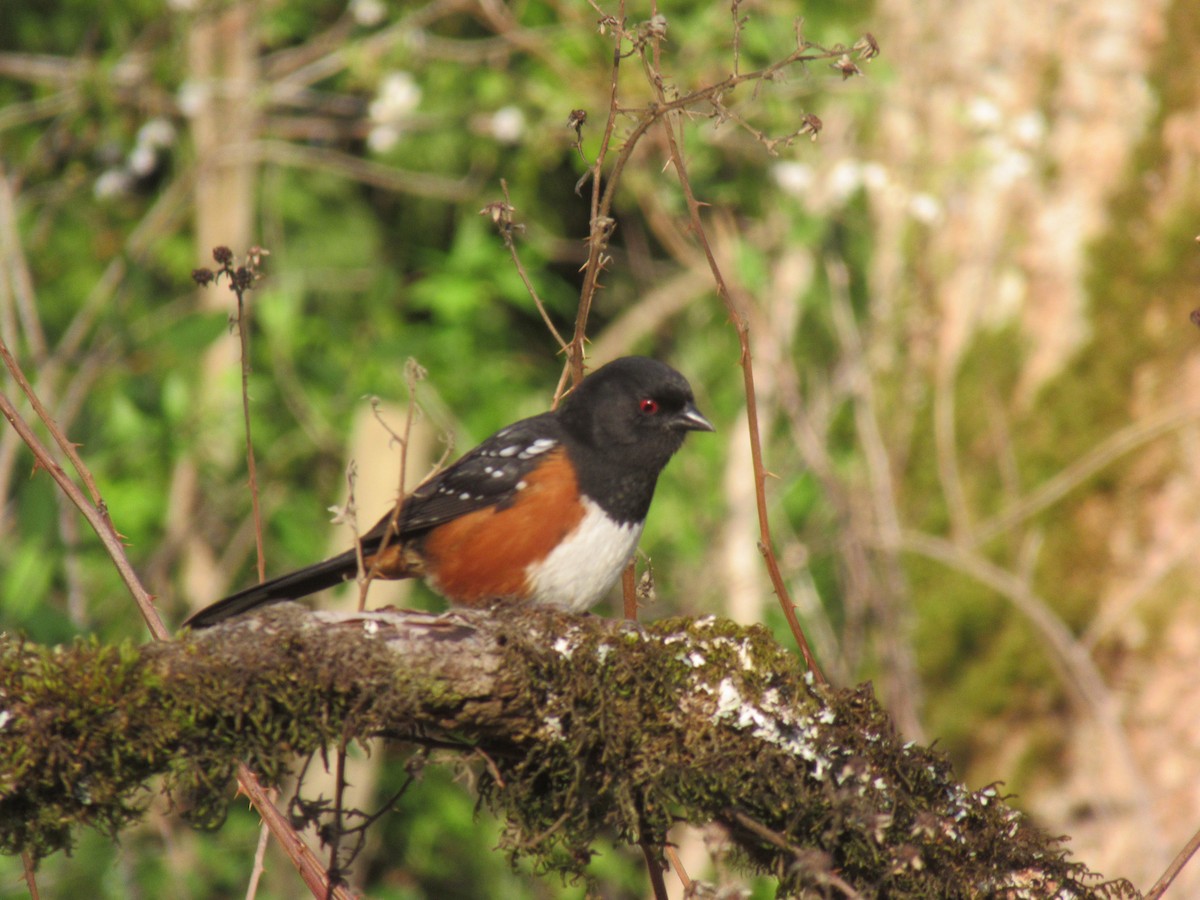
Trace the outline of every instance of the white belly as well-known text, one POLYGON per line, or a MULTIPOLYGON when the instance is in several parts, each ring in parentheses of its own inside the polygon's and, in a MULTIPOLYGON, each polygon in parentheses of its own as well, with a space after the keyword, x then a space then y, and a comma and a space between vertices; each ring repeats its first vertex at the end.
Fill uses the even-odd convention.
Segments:
POLYGON ((581 613, 596 604, 609 592, 632 557, 643 529, 643 523, 618 524, 609 519, 597 504, 584 496, 585 515, 576 528, 539 564, 528 567, 526 574, 534 602, 553 606, 572 613, 581 613))

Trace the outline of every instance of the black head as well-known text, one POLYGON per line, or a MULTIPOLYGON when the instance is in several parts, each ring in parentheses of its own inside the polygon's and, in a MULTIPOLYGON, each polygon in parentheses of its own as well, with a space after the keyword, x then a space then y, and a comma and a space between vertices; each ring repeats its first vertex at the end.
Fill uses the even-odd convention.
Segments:
POLYGON ((713 425, 696 409, 692 390, 686 379, 670 366, 649 358, 632 356, 618 359, 594 371, 566 398, 558 414, 564 426, 572 435, 595 451, 620 463, 652 471, 655 476, 680 447, 688 431, 714 431, 713 425))

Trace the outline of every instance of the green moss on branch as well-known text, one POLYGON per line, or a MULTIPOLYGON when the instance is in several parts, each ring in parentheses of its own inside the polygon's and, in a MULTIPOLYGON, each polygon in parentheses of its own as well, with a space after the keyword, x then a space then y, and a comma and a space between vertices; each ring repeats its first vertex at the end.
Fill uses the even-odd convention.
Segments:
POLYGON ((868 687, 842 691, 818 688, 764 630, 713 619, 663 621, 647 626, 539 612, 434 616, 422 613, 310 614, 286 606, 175 643, 106 649, 90 641, 52 650, 5 639, 0 652, 0 849, 43 855, 67 844, 72 826, 86 823, 112 833, 138 816, 146 779, 161 772, 200 822, 219 822, 238 759, 276 781, 296 757, 331 743, 379 735, 483 749, 494 764, 482 773, 481 796, 506 818, 505 847, 542 870, 579 874, 599 837, 660 847, 674 821, 723 822, 747 867, 777 877, 784 895, 841 886, 888 897, 1027 894, 1084 897, 1136 896, 1125 883, 1103 884, 991 790, 971 793, 955 781, 943 756, 899 739, 868 687))

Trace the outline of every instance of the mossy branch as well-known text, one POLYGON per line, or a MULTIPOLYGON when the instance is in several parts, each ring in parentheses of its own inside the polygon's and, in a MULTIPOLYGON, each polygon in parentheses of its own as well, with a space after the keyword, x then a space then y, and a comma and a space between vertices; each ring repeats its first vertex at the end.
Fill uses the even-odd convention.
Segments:
POLYGON ((0 637, 0 851, 45 855, 68 844, 72 826, 87 823, 111 832, 137 817, 149 777, 164 773, 173 796, 200 822, 220 821, 236 761, 244 760, 270 780, 280 778, 296 755, 336 742, 379 735, 487 754, 479 786, 484 800, 506 818, 505 847, 545 870, 579 871, 598 837, 661 845, 674 821, 723 823, 749 869, 777 877, 786 896, 812 889, 835 896, 935 897, 997 895, 1096 897, 1137 896, 1127 883, 1102 883, 990 789, 973 793, 955 781, 942 755, 899 739, 868 687, 841 691, 812 684, 797 661, 759 628, 744 629, 719 619, 671 619, 648 625, 535 611, 433 615, 419 612, 314 613, 286 605, 163 645, 104 647, 91 640, 52 649, 0 637))

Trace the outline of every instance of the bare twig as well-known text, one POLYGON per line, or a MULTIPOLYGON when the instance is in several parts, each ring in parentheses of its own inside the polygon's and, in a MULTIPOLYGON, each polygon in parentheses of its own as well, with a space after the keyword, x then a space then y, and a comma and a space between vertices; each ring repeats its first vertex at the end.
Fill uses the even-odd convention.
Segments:
POLYGON ((339 864, 339 854, 344 828, 344 805, 346 782, 345 770, 347 746, 344 740, 339 744, 335 757, 334 790, 334 799, 332 813, 332 821, 326 832, 329 849, 329 860, 326 871, 326 876, 331 892, 332 886, 342 881, 341 868, 339 864))
POLYGON ((558 345, 560 351, 567 351, 567 345, 551 318, 544 304, 521 262, 516 247, 515 234, 523 230, 523 226, 515 222, 513 215, 515 208, 511 203, 506 179, 501 178, 500 182, 504 200, 503 204, 493 203, 481 210, 481 214, 490 215, 494 224, 496 225, 509 252, 517 272, 543 320, 558 345))
POLYGON ((664 848, 665 855, 680 881, 686 895, 692 888, 692 882, 674 846, 667 844, 664 848))
POLYGON ((1008 598, 1013 604, 1032 624, 1051 650, 1050 659, 1074 699, 1100 719, 1113 703, 1100 671, 1064 623, 1041 597, 1037 596, 1029 585, 984 557, 942 538, 914 531, 905 531, 901 539, 904 550, 938 562, 964 573, 1008 598))
MULTIPOLYGON (((405 364, 405 378, 409 397, 402 434, 398 434, 385 422, 380 414, 377 400, 372 404, 376 418, 400 448, 397 497, 393 507, 389 528, 385 532, 375 553, 375 560, 382 560, 389 545, 399 533, 399 527, 406 491, 408 452, 413 424, 418 407, 417 394, 417 384, 427 378, 427 371, 411 356, 405 364)), ((359 581, 360 586, 359 609, 365 609, 367 591, 376 574, 375 566, 365 573, 362 548, 355 533, 355 546, 358 559, 359 581)), ((452 444, 448 444, 443 456, 435 465, 432 471, 437 472, 452 451, 452 444)), ((353 504, 353 481, 350 482, 351 502, 353 504)))
POLYGON ((1143 900, 1158 900, 1164 895, 1176 878, 1200 847, 1200 831, 1197 831, 1171 862, 1167 869, 1144 896, 1143 900))
POLYGON ((1084 454, 1033 491, 998 514, 975 528, 972 537, 977 544, 982 544, 1053 505, 1076 487, 1126 454, 1160 437, 1200 420, 1200 407, 1193 402, 1170 407, 1122 429, 1084 454))
POLYGON ((1153 793, 1146 784, 1119 716, 1118 706, 1099 669, 1081 641, 1077 640, 1066 625, 1028 583, 972 550, 931 535, 906 530, 902 538, 903 549, 943 564, 967 575, 1007 598, 1028 620, 1049 650, 1047 657, 1073 700, 1086 711, 1103 734, 1129 782, 1128 801, 1136 810, 1142 834, 1149 836, 1158 829, 1148 799, 1153 793))
POLYGON ((68 88, 22 103, 12 103, 0 109, 0 133, 13 130, 20 126, 56 117, 70 110, 79 100, 79 91, 73 88, 68 88))
MULTIPOLYGON (((725 817, 740 827, 784 851, 791 853, 802 860, 806 855, 803 850, 790 842, 782 835, 739 810, 728 810, 725 817)), ((862 895, 833 872, 829 870, 819 873, 818 877, 840 891, 846 898, 857 898, 862 895)))
POLYGON ((0 164, 0 275, 11 288, 25 337, 35 366, 44 362, 48 352, 46 339, 37 310, 37 300, 32 280, 17 228, 17 212, 12 183, 0 164))
POLYGON ((258 578, 260 583, 265 582, 265 553, 256 464, 252 436, 249 390, 249 379, 251 368, 248 327, 246 315, 244 292, 250 287, 231 277, 230 284, 236 294, 237 302, 236 324, 239 338, 241 387, 246 458, 255 534, 258 578))
POLYGON ((933 424, 938 479, 946 505, 951 531, 956 541, 970 540, 973 530, 959 464, 956 434, 957 430, 956 399, 958 364, 957 356, 951 351, 945 351, 939 356, 952 358, 939 358, 934 379, 933 424))
POLYGON ((739 72, 741 51, 741 35, 746 19, 740 16, 740 11, 741 0, 731 0, 730 9, 732 18, 733 52, 733 65, 732 70, 735 75, 739 72))
POLYGON ((849 298, 849 273, 843 260, 829 257, 826 265, 832 298, 832 318, 842 346, 852 390, 856 428, 867 465, 867 475, 875 529, 878 533, 882 591, 873 591, 873 607, 881 622, 881 639, 891 684, 887 693, 889 706, 902 730, 911 737, 922 736, 919 712, 921 697, 920 683, 910 643, 910 634, 903 618, 909 592, 900 557, 902 525, 886 442, 879 422, 878 405, 867 360, 867 355, 849 298))
MULTIPOLYGON (((246 900, 254 900, 264 868, 265 853, 268 845, 271 832, 266 822, 264 820, 260 825, 260 833, 253 861, 250 877, 247 885, 246 900)), ((272 788, 271 794, 275 793, 272 788)))
POLYGON ((216 154, 219 161, 238 160, 248 156, 257 161, 298 168, 332 172, 338 175, 386 190, 448 201, 462 201, 474 195, 478 187, 471 175, 458 179, 450 179, 427 172, 409 172, 326 147, 304 146, 286 141, 263 139, 258 141, 231 144, 228 150, 216 154))
MULTIPOLYGON (((351 458, 347 463, 345 475, 347 488, 347 499, 344 506, 330 508, 335 514, 333 522, 346 522, 351 530, 352 544, 355 551, 357 579, 359 590, 358 609, 364 609, 371 579, 367 570, 358 526, 356 485, 357 481, 357 461, 351 458)), ((372 403, 377 419, 379 416, 376 398, 372 398, 372 403)), ((385 542, 389 536, 385 535, 385 542)))

